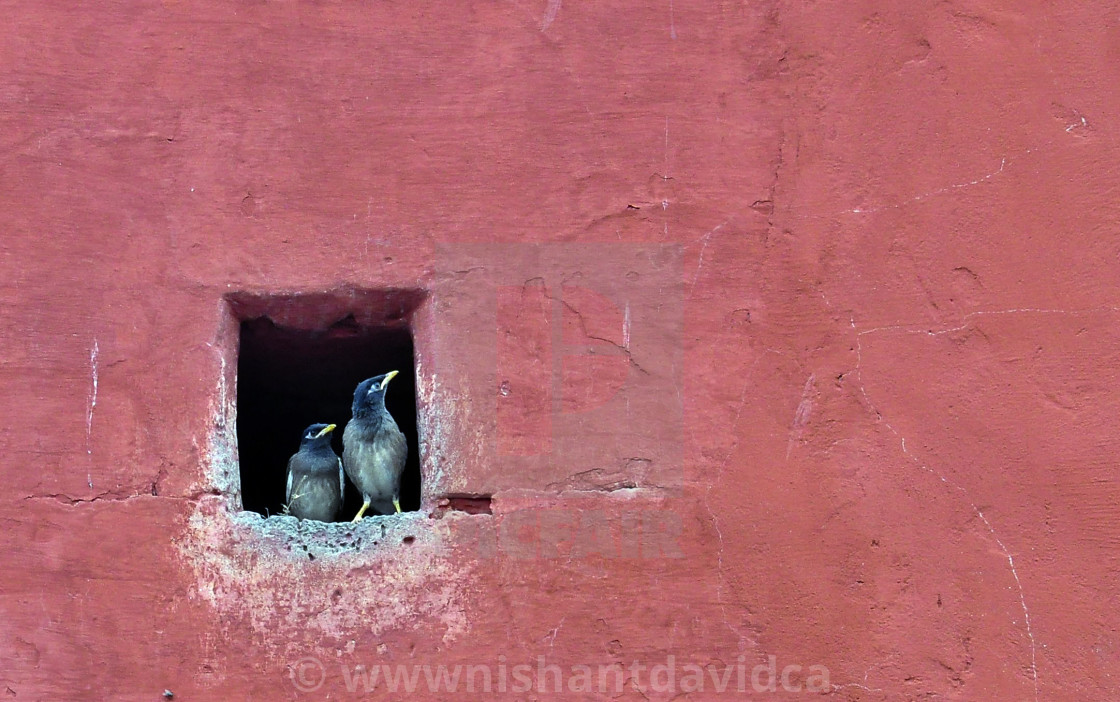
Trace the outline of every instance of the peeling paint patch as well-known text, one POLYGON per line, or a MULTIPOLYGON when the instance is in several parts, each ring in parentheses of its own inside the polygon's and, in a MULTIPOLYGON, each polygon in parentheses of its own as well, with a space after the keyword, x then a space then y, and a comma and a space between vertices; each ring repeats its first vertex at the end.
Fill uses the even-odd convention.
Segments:
POLYGON ((412 628, 424 619, 442 626, 444 644, 461 636, 469 629, 461 594, 471 570, 453 559, 445 546, 448 524, 419 513, 365 519, 359 524, 302 521, 286 516, 264 518, 253 512, 231 512, 221 497, 200 500, 188 523, 187 536, 180 548, 196 575, 196 594, 214 608, 223 619, 244 620, 265 640, 281 642, 297 641, 306 634, 342 640, 368 634, 376 636, 393 629, 412 628))
POLYGON ((464 465, 481 455, 485 442, 482 425, 470 416, 471 404, 461 401, 455 392, 445 387, 435 372, 429 373, 425 365, 419 357, 416 361, 416 374, 418 405, 417 421, 420 438, 421 469, 425 495, 440 495, 461 490, 463 486, 455 484, 451 475, 444 471, 445 465, 464 465), (456 426, 460 429, 474 427, 461 437, 451 438, 456 426))

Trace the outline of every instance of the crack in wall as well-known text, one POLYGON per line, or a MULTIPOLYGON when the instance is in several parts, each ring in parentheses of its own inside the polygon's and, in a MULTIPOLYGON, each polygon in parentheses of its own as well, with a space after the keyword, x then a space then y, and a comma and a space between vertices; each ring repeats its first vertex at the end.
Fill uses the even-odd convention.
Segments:
POLYGON ((692 278, 687 298, 692 299, 695 288, 704 264, 704 257, 712 236, 734 219, 734 215, 732 215, 704 235, 700 240, 702 243, 698 258, 697 266, 692 278))
MULTIPOLYGON (((948 185, 934 190, 916 195, 897 203, 887 204, 866 208, 858 207, 844 210, 839 214, 870 214, 886 210, 899 208, 956 190, 968 188, 988 181, 1003 173, 1007 165, 1013 160, 1006 156, 1001 158, 998 169, 977 178, 965 182, 948 185)), ((1026 149, 1021 155, 1030 154, 1034 149, 1026 149)))
POLYGON ((630 347, 630 323, 629 302, 626 303, 623 324, 623 344, 619 343, 610 339, 594 335, 590 332, 583 314, 571 304, 562 298, 551 295, 545 287, 544 292, 544 298, 554 303, 558 302, 577 318, 582 334, 586 339, 601 342, 609 345, 620 351, 622 355, 626 357, 630 365, 636 370, 645 375, 651 374, 637 362, 630 347))
POLYGON ((24 496, 22 500, 33 500, 52 501, 69 506, 75 506, 96 503, 96 502, 123 503, 138 499, 177 500, 191 502, 197 502, 204 497, 220 494, 215 490, 206 490, 184 495, 152 495, 145 493, 120 493, 108 491, 87 498, 75 497, 66 493, 52 493, 28 495, 24 496))
MULTIPOLYGON (((711 491, 722 482, 725 468, 738 446, 737 429, 748 392, 754 382, 753 372, 763 357, 768 353, 781 353, 767 349, 757 357, 747 372, 747 377, 743 384, 735 416, 729 431, 736 438, 728 452, 726 460, 717 462, 715 479, 709 482, 702 501, 718 540, 717 565, 716 600, 720 608, 724 625, 738 640, 739 654, 743 654, 747 647, 746 643, 752 640, 737 627, 731 624, 724 595, 726 584, 724 565, 725 542, 719 523, 719 519, 710 504, 711 491)), ((695 436, 691 439, 695 443, 695 436)))
POLYGON ((927 329, 914 328, 918 325, 896 324, 859 331, 854 317, 850 317, 850 326, 856 334, 856 365, 853 370, 857 381, 857 387, 867 406, 875 415, 877 420, 899 439, 903 453, 910 461, 945 485, 961 493, 969 507, 982 522, 1006 560, 1017 590, 1019 604, 1024 616, 1024 626, 1030 648, 1030 669, 1036 702, 1039 698, 1039 686, 1037 662, 1037 649, 1024 589, 1015 565, 1014 557, 983 512, 976 504, 965 487, 951 480, 924 463, 907 449, 905 437, 885 419, 869 396, 863 384, 862 371, 862 339, 864 335, 889 331, 925 334, 931 336, 938 336, 967 329, 971 319, 985 315, 1026 314, 1086 314, 1104 311, 1118 311, 1113 306, 1081 310, 1067 310, 1027 308, 1017 308, 1001 310, 987 310, 970 313, 964 316, 961 325, 936 331, 927 329))

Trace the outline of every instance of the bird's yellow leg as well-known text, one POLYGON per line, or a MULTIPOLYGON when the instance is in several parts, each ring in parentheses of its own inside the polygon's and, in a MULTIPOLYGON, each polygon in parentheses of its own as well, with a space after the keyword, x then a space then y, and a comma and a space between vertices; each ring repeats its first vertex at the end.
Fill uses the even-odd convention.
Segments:
POLYGON ((401 510, 402 511, 400 507, 399 498, 395 497, 394 497, 392 501, 395 508, 396 513, 401 513, 401 510))
POLYGON ((371 500, 368 498, 366 498, 362 506, 357 514, 352 521, 352 523, 358 522, 362 519, 364 514, 371 504, 371 500))

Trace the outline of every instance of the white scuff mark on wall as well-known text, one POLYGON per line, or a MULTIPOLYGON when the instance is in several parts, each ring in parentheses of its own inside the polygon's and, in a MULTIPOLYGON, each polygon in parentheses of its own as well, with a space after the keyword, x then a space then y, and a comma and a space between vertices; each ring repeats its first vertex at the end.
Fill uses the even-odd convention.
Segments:
POLYGON ((1080 128, 1084 129, 1088 128, 1088 124, 1086 118, 1074 109, 1073 114, 1079 120, 1070 124, 1065 128, 1065 132, 1069 133, 1076 129, 1080 128))
POLYGON ((812 413, 813 403, 813 396, 815 392, 815 374, 811 374, 804 386, 801 399, 796 409, 787 443, 786 460, 789 458, 793 445, 799 441, 812 413))
POLYGON ((715 227, 704 235, 701 239, 702 243, 698 258, 697 266, 692 279, 688 296, 690 300, 694 290, 703 266, 705 253, 712 236, 716 233, 731 221, 734 217, 730 217, 715 227))
POLYGON ((225 427, 225 419, 228 412, 227 383, 226 379, 227 369, 227 364, 225 356, 219 352, 220 365, 219 386, 219 410, 216 414, 215 419, 215 425, 221 427, 225 427))
MULTIPOLYGON (((92 457, 92 423, 97 402, 98 388, 98 361, 99 349, 98 340, 94 338, 90 353, 89 360, 91 372, 91 389, 87 405, 86 422, 86 444, 87 456, 92 457)), ((91 491, 93 487, 91 471, 87 470, 87 483, 91 491)))
POLYGON ((550 654, 553 649, 556 638, 562 627, 566 619, 566 616, 561 618, 560 622, 551 630, 548 636, 549 640, 549 648, 550 654))
MULTIPOLYGON (((669 181, 671 178, 669 174, 669 127, 670 119, 667 114, 665 118, 663 160, 663 172, 660 176, 663 181, 669 181)), ((663 233, 668 238, 668 218, 667 209, 669 205, 669 199, 662 197, 661 204, 663 211, 663 233)))
POLYGON ((556 18, 561 6, 562 0, 549 0, 541 23, 541 31, 546 31, 556 18))
POLYGON ((625 303, 622 336, 622 345, 624 349, 629 350, 630 346, 631 313, 629 300, 625 303))

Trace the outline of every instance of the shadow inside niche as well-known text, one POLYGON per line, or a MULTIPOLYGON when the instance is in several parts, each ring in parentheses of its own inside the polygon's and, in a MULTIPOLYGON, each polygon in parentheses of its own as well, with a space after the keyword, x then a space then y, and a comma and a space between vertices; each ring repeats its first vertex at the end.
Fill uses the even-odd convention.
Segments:
MULTIPOLYGON (((343 428, 349 419, 354 388, 364 379, 393 370, 400 371, 387 391, 386 404, 408 441, 408 458, 401 485, 401 509, 410 512, 420 508, 420 493, 415 373, 412 335, 407 326, 362 326, 351 315, 323 329, 298 329, 279 326, 266 316, 241 321, 237 379, 237 433, 243 508, 267 516, 281 513, 285 496, 287 460, 298 449, 303 430, 313 423, 337 423, 333 441, 334 449, 341 457, 343 428)), ((347 480, 346 500, 340 521, 350 520, 361 505, 361 496, 347 480)))

